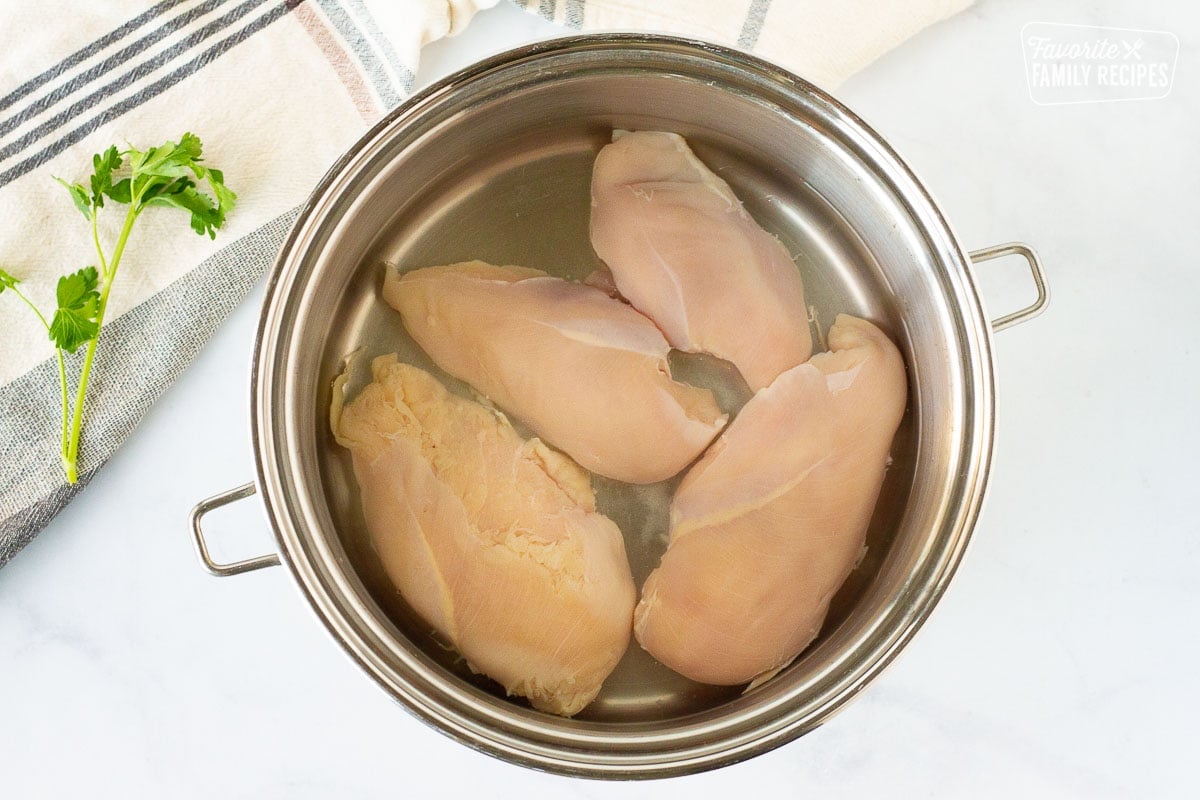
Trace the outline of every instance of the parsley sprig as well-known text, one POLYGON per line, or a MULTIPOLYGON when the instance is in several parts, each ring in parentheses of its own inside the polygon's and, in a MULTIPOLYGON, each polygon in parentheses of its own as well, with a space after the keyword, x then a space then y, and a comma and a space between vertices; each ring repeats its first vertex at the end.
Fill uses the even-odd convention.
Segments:
POLYGON ((186 132, 177 143, 171 142, 143 151, 131 147, 123 151, 114 146, 93 157, 93 172, 86 183, 71 183, 54 178, 68 190, 75 205, 89 222, 99 266, 88 266, 58 278, 56 290, 57 307, 49 320, 19 288, 20 280, 0 268, 0 295, 9 290, 29 307, 55 345, 62 398, 62 463, 67 482, 76 483, 78 476, 79 446, 85 397, 109 298, 109 294, 136 221, 145 210, 153 206, 175 207, 189 213, 191 229, 213 239, 236 201, 236 195, 226 187, 222 171, 203 165, 201 139, 186 132), (127 206, 124 222, 112 249, 107 253, 101 243, 97 219, 106 202, 127 206), (77 381, 74 402, 70 403, 65 354, 72 354, 85 345, 86 350, 77 381))

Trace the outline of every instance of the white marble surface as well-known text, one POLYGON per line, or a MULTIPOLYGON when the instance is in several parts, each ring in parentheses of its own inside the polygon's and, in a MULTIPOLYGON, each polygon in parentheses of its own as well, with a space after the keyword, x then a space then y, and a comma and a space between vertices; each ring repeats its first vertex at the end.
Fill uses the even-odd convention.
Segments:
MULTIPOLYGON (((194 501, 251 478, 246 383, 257 297, 249 299, 86 492, 0 574, 0 797, 51 797, 519 797, 632 798, 679 794, 714 798, 752 786, 767 796, 1200 797, 1195 761, 1200 690, 1193 674, 1200 655, 1200 517, 1197 513, 1200 371, 1200 89, 1196 64, 1200 14, 1191 2, 985 0, 968 13, 917 38, 844 86, 838 94, 887 136, 925 179, 970 248, 1018 238, 1038 247, 1055 295, 1044 317, 996 336, 999 430, 989 499, 964 565, 928 625, 895 665, 842 714, 809 736, 749 763, 667 783, 605 785, 536 774, 474 753, 424 727, 376 688, 324 633, 281 568, 221 581, 202 573, 191 550, 184 517, 194 501), (1027 96, 1018 33, 1032 19, 1171 30, 1183 41, 1174 91, 1163 101, 1040 108, 1027 96)), ((462 38, 430 49, 421 79, 430 80, 480 55, 557 31, 503 6, 480 16, 462 38)), ((249 501, 223 517, 225 554, 246 556, 269 548, 269 534, 249 501)), ((1017 266, 997 264, 985 284, 996 314, 1015 306, 1028 285, 1017 266)))

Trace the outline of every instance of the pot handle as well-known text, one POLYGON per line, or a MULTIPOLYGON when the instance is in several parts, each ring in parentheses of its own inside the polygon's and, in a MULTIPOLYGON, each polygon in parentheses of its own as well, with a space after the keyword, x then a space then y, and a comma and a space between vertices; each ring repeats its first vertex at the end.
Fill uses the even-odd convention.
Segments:
POLYGON ((975 264, 1010 255, 1019 255, 1027 261, 1038 293, 1037 299, 1028 306, 991 321, 993 331, 999 331, 1029 320, 1039 315, 1049 302, 1049 292, 1041 262, 1034 250, 1028 245, 1018 242, 1010 242, 971 252, 967 256, 975 264))
POLYGON ((255 494, 257 485, 251 482, 201 501, 190 512, 190 524, 198 557, 207 571, 216 577, 226 577, 281 564, 278 555, 274 553, 230 563, 220 563, 213 560, 209 553, 202 530, 201 521, 204 515, 211 511, 255 494))

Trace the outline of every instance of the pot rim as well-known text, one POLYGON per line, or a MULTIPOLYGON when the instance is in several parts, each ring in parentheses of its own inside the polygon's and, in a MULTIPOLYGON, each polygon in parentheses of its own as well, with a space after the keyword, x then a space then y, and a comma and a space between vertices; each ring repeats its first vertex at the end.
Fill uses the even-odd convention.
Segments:
MULTIPOLYGON (((322 624, 356 663, 412 713, 437 730, 470 747, 528 767, 568 775, 609 778, 658 778, 698 772, 738 762, 778 747, 822 725, 888 666, 919 630, 944 593, 966 550, 986 492, 994 442, 994 376, 992 368, 992 329, 984 313, 966 254, 936 201, 907 164, 874 129, 823 90, 767 61, 731 48, 699 40, 640 33, 605 33, 567 36, 509 50, 457 71, 415 94, 387 114, 351 146, 325 174, 302 207, 267 281, 253 350, 250 388, 252 439, 258 484, 281 558, 322 624), (958 477, 949 543, 913 607, 893 627, 880 631, 890 615, 881 616, 860 638, 873 638, 868 657, 834 679, 833 687, 799 709, 775 703, 748 719, 732 720, 718 727, 725 737, 715 742, 694 735, 669 748, 603 751, 612 742, 565 731, 551 744, 528 738, 541 716, 510 705, 510 711, 493 715, 505 728, 454 709, 462 699, 451 686, 438 686, 436 693, 398 678, 366 636, 388 636, 369 619, 357 619, 371 631, 354 628, 320 572, 329 566, 306 557, 289 491, 286 449, 271 395, 277 376, 276 356, 290 335, 278 322, 295 286, 286 280, 305 256, 304 237, 322 223, 321 211, 335 198, 348 169, 385 141, 392 129, 435 99, 493 71, 547 56, 599 48, 638 47, 686 52, 767 77, 790 93, 807 96, 870 145, 873 164, 896 188, 945 268, 960 282, 966 353, 970 358, 974 404, 966 474, 958 477)), ((643 732, 621 741, 655 744, 655 735, 643 732)))

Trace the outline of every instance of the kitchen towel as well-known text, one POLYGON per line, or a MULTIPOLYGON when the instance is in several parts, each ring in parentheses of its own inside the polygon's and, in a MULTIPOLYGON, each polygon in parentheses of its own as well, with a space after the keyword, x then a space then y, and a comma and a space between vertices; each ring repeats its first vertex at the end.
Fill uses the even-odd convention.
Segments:
MULTIPOLYGON (((62 477, 58 456, 60 403, 54 350, 27 308, 10 292, 0 292, 0 566, 9 560, 89 481, 272 262, 308 192, 341 152, 412 90, 421 46, 462 29, 478 11, 499 0, 163 0, 153 5, 135 0, 43 0, 37 4, 9 3, 0 11, 0 259, 0 267, 22 280, 21 288, 42 310, 53 310, 56 277, 94 261, 89 227, 51 176, 85 181, 93 155, 113 144, 149 147, 191 131, 203 138, 207 162, 223 169, 240 202, 214 241, 190 233, 180 212, 158 208, 143 215, 114 285, 86 403, 79 483, 69 487, 62 477)), ((972 0, 921 0, 885 4, 864 0, 518 0, 517 5, 572 30, 650 30, 702 38, 751 49, 828 89, 919 30, 966 7, 972 0)), ((122 214, 101 214, 101 237, 111 243, 122 214)), ((83 349, 68 360, 68 375, 77 375, 83 349)))

